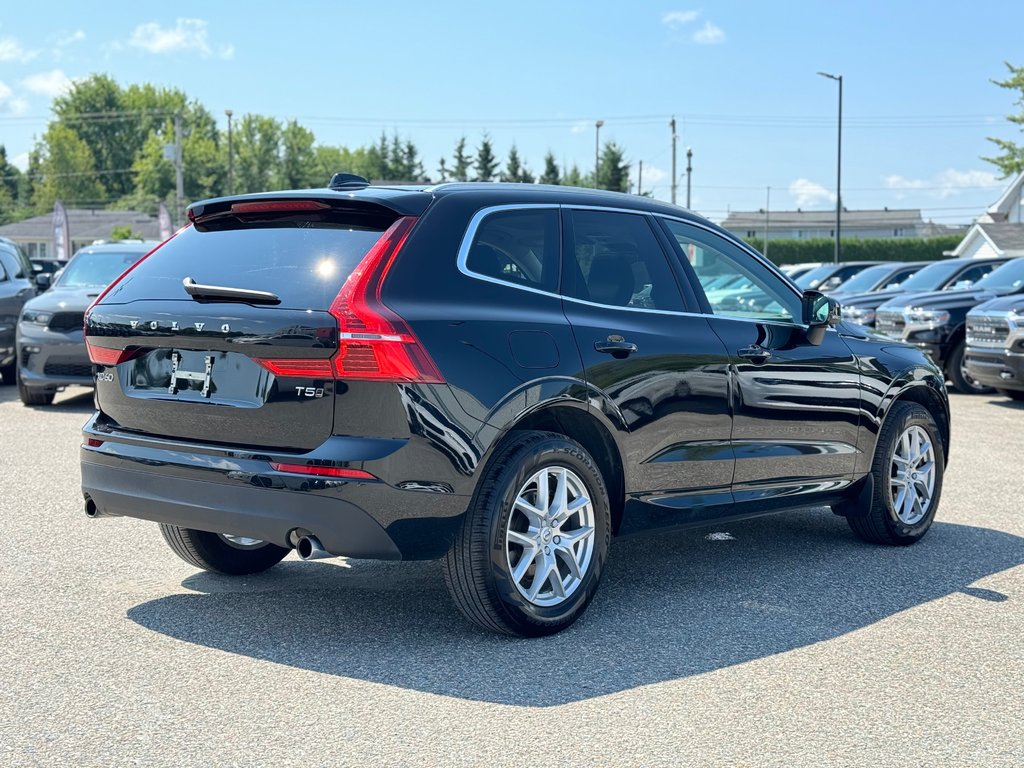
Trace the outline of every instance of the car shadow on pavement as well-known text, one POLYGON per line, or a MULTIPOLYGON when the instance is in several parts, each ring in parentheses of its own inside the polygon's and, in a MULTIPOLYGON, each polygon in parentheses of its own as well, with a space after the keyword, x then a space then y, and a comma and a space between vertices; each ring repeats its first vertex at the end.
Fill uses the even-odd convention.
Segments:
POLYGON ((923 542, 908 548, 871 546, 855 540, 843 521, 825 511, 791 513, 717 527, 734 535, 734 540, 707 540, 707 529, 615 542, 599 594, 581 621, 556 637, 528 640, 490 635, 467 624, 448 601, 438 563, 300 562, 289 559, 265 574, 238 579, 199 573, 182 584, 196 593, 170 595, 130 608, 128 617, 143 627, 183 641, 298 668, 464 699, 523 706, 554 706, 720 669, 838 637, 927 602, 958 592, 995 603, 1007 596, 971 584, 1024 562, 1024 539, 1000 531, 938 522, 923 542))
MULTIPOLYGON (((24 406, 30 409, 43 412, 50 411, 55 411, 63 413, 75 413, 90 414, 95 411, 92 388, 73 387, 63 393, 59 393, 54 403, 50 405, 40 406, 24 406)), ((5 385, 0 386, 0 404, 11 402, 17 403, 20 399, 17 386, 11 385, 5 385)))

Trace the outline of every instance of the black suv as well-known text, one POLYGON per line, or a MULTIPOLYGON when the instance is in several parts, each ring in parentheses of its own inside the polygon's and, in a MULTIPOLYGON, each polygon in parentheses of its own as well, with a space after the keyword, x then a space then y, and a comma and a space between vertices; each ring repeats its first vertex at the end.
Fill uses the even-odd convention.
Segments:
POLYGON ((26 302, 38 293, 34 282, 31 262, 20 248, 14 241, 0 237, 0 376, 4 384, 14 384, 16 377, 16 330, 18 319, 26 302))
POLYGON ((942 374, 917 348, 876 339, 840 321, 837 303, 814 291, 802 295, 770 263, 725 231, 682 209, 639 197, 577 189, 516 184, 452 184, 415 188, 371 187, 349 176, 324 189, 224 198, 193 204, 186 227, 119 278, 86 313, 86 339, 97 370, 97 411, 84 428, 82 480, 87 515, 127 515, 158 522, 170 547, 188 563, 212 571, 242 575, 270 568, 294 548, 302 559, 332 556, 390 559, 443 558, 449 592, 466 617, 489 630, 524 635, 549 634, 572 624, 595 593, 614 536, 747 517, 795 507, 831 505, 865 541, 906 545, 925 535, 937 510, 949 443, 949 410, 942 374), (755 311, 716 308, 702 287, 732 276, 771 298, 755 311))
POLYGON ((879 306, 875 315, 877 332, 913 344, 926 352, 937 365, 943 368, 954 388, 962 393, 979 394, 991 392, 992 388, 983 382, 973 378, 966 364, 966 342, 965 325, 968 311, 979 304, 998 297, 1024 294, 1024 257, 1004 263, 973 284, 969 289, 902 294, 879 306))

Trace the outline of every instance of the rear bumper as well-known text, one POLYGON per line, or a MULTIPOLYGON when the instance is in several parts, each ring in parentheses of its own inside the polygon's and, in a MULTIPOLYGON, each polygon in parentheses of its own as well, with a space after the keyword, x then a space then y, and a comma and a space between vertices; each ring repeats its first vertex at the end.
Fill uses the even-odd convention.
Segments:
MULTIPOLYGON (((446 553, 468 503, 467 496, 396 488, 381 480, 364 482, 313 477, 272 470, 270 461, 296 461, 297 457, 246 453, 199 446, 193 451, 185 444, 135 438, 121 441, 86 426, 86 437, 104 441, 100 446, 81 446, 82 492, 87 502, 92 502, 100 516, 125 516, 207 531, 253 537, 291 548, 299 535, 315 535, 329 553, 348 557, 374 559, 432 559, 446 553)), ((353 449, 343 438, 333 438, 316 452, 321 459, 327 449, 353 449)))
POLYGON ((1024 354, 1001 350, 974 348, 968 347, 965 359, 968 371, 975 380, 986 386, 1002 389, 1017 390, 1024 390, 1024 354))

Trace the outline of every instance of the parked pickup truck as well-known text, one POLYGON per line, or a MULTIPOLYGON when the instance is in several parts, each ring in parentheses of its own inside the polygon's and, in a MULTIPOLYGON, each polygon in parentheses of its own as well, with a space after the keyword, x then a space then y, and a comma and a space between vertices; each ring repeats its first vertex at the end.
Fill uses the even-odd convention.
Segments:
POLYGON ((981 384, 995 388, 1001 394, 1015 400, 1024 400, 1024 297, 1018 295, 998 298, 979 305, 968 313, 966 324, 966 365, 969 375, 981 384))
POLYGON ((966 343, 965 324, 967 313, 978 305, 996 298, 1024 295, 1024 258, 1018 258, 1007 262, 965 290, 952 290, 913 294, 902 294, 879 306, 875 315, 876 331, 883 335, 910 343, 925 351, 938 366, 943 369, 957 391, 978 394, 991 392, 991 387, 973 379, 965 364, 966 343))

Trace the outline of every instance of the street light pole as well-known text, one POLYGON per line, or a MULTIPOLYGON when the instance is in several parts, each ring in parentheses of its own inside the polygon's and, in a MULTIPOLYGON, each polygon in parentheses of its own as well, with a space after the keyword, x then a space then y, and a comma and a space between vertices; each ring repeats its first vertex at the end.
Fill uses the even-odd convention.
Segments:
POLYGON ((686 171, 687 177, 686 200, 686 208, 691 209, 691 185, 692 163, 692 157, 693 155, 692 148, 687 147, 686 158, 687 156, 687 166, 686 171))
POLYGON ((677 136, 676 129, 676 120, 674 115, 670 121, 671 135, 672 164, 671 177, 671 204, 676 205, 677 182, 676 153, 677 136))
POLYGON ((595 123, 595 156, 594 179, 594 188, 598 188, 599 153, 599 133, 601 128, 604 124, 604 120, 598 119, 595 123))
POLYGON ((841 196, 841 172, 842 124, 843 84, 843 76, 818 71, 818 75, 837 81, 838 85, 838 124, 837 147, 836 220, 834 263, 839 263, 841 255, 841 213, 842 209, 841 196))
POLYGON ((233 182, 233 154, 232 131, 232 120, 233 112, 230 108, 225 111, 228 122, 228 195, 234 195, 233 182))

